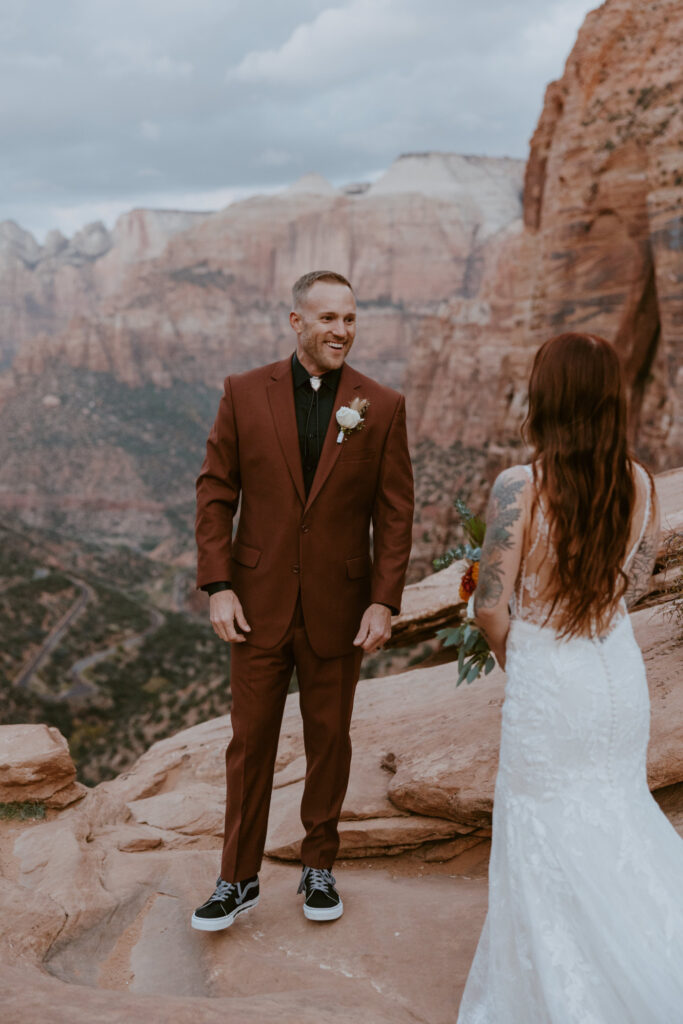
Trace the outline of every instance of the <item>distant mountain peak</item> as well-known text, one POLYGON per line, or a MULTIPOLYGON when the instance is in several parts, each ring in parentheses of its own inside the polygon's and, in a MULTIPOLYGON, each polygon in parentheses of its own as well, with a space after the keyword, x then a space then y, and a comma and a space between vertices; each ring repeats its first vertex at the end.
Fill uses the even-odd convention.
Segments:
POLYGON ((412 193, 458 204, 464 222, 478 225, 482 237, 495 233, 520 216, 522 211, 521 200, 525 162, 511 158, 467 155, 448 152, 416 152, 401 154, 370 187, 364 194, 366 199, 412 193))
POLYGON ((285 190, 285 194, 301 194, 334 195, 339 194, 339 190, 334 187, 324 176, 316 172, 312 172, 304 175, 294 182, 285 190))

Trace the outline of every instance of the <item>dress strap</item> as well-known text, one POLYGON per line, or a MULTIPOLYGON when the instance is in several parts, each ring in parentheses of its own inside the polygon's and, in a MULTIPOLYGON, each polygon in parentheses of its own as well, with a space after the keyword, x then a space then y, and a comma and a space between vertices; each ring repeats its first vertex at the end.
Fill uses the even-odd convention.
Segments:
MULTIPOLYGON (((538 530, 534 541, 525 556, 524 562, 533 555, 538 545, 542 535, 546 535, 548 530, 548 526, 546 517, 544 513, 543 504, 539 493, 537 497, 536 507, 538 516, 538 530)), ((525 464, 524 468, 532 484, 534 478, 533 467, 525 464)))
POLYGON ((631 561, 641 544, 645 534, 649 522, 652 504, 651 497, 651 485, 647 474, 643 467, 636 463, 635 464, 637 472, 644 481, 646 488, 646 503, 644 517, 638 537, 632 547, 624 564, 625 570, 630 565, 631 561))
MULTIPOLYGON (((539 539, 538 535, 530 550, 524 553, 521 563, 517 593, 515 594, 514 609, 516 616, 522 618, 524 592, 526 581, 527 560, 529 556, 535 549, 539 539)), ((531 465, 523 465, 523 469, 531 482, 533 483, 533 469, 531 465)))

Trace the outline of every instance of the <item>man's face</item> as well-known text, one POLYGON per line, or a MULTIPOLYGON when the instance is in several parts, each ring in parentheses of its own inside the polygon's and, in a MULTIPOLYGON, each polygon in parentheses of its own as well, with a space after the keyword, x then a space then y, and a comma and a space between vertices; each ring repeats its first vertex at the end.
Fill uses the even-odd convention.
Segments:
POLYGON ((353 294, 349 288, 337 282, 316 281, 306 295, 299 309, 290 313, 290 322, 297 335, 297 357, 308 372, 317 376, 331 370, 341 367, 354 341, 356 324, 356 304, 353 294))

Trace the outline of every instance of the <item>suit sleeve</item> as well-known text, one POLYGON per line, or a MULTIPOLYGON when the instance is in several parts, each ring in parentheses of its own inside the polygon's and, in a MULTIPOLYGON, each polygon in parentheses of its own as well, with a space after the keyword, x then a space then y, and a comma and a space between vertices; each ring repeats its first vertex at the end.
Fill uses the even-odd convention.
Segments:
POLYGON ((220 402, 217 415, 206 444, 206 455, 196 482, 197 501, 195 531, 198 554, 197 577, 197 588, 216 582, 231 583, 231 549, 233 520, 238 506, 240 491, 238 440, 230 380, 229 376, 225 381, 224 392, 220 402))
POLYGON ((413 478, 407 435, 404 397, 400 395, 387 436, 382 457, 372 513, 373 531, 373 566, 371 586, 371 602, 387 605, 396 611, 400 610, 401 600, 412 544, 412 526, 414 503, 413 478))

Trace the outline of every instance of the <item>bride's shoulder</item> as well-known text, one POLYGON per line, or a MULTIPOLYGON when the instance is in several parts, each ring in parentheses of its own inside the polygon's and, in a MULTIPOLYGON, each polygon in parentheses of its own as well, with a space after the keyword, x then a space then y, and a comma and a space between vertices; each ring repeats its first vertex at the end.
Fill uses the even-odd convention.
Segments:
POLYGON ((522 464, 509 467, 499 473, 494 482, 491 492, 492 501, 503 508, 515 505, 524 505, 533 485, 533 473, 531 467, 522 464))
POLYGON ((509 467, 499 473, 493 485, 494 489, 501 487, 514 487, 515 491, 519 491, 534 483, 533 482, 534 477, 532 465, 518 464, 509 467))
POLYGON ((533 464, 517 464, 511 466, 504 470, 499 475, 499 477, 507 476, 511 479, 519 479, 532 480, 534 475, 533 464))

